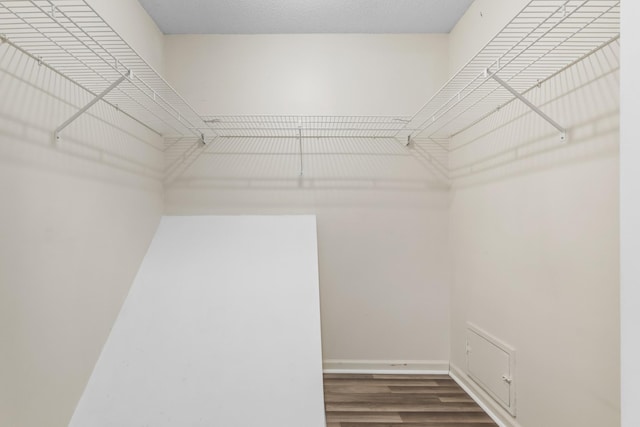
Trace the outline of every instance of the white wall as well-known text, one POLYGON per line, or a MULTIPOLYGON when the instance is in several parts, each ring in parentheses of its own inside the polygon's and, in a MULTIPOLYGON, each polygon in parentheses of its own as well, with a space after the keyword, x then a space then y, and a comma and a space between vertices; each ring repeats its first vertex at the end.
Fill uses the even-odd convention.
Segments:
POLYGON ((637 24, 640 17, 640 2, 625 0, 622 4, 622 37, 624 41, 622 48, 621 93, 621 149, 620 164, 621 233, 621 334, 622 344, 621 348, 622 364, 622 427, 631 427, 640 425, 640 409, 637 403, 640 393, 640 368, 637 361, 640 360, 640 345, 637 338, 640 315, 639 305, 640 297, 640 264, 637 257, 640 252, 640 204, 637 197, 640 192, 640 170, 637 166, 640 155, 640 134, 637 122, 640 96, 640 84, 637 77, 640 70, 640 55, 634 43, 628 41, 637 40, 640 35, 640 28, 637 24))
POLYGON ((447 77, 447 35, 296 34, 292 35, 174 35, 165 37, 166 77, 198 112, 205 115, 246 114, 342 115, 412 115, 447 77))
POLYGON ((217 217, 164 217, 143 262, 71 422, 70 426, 206 426, 325 427, 323 397, 316 222, 313 216, 217 217))
POLYGON ((147 13, 137 0, 88 0, 88 2, 103 19, 140 55, 158 72, 162 74, 164 70, 164 35, 158 28, 153 20, 147 13))
MULTIPOLYGON (((328 360, 369 360, 388 365, 391 361, 412 360, 424 368, 447 366, 449 344, 446 326, 449 314, 447 256, 447 190, 432 169, 393 139, 336 138, 304 141, 304 177, 299 178, 298 146, 294 139, 231 138, 217 140, 188 161, 166 188, 166 214, 273 214, 308 213, 317 214, 324 358, 328 360)), ((170 36, 166 44, 167 74, 172 84, 203 114, 239 113, 336 114, 405 114, 414 112, 446 79, 447 47, 446 36, 404 35, 310 35, 270 36, 170 36)))
MULTIPOLYGON (((451 195, 452 300, 451 351, 452 370, 472 385, 465 373, 465 322, 472 322, 517 349, 515 376, 517 418, 513 419, 495 405, 490 405, 509 425, 557 427, 564 426, 615 426, 620 424, 619 375, 619 200, 618 188, 619 88, 617 49, 602 51, 527 94, 530 100, 570 129, 569 143, 560 145, 558 132, 519 103, 514 103, 462 134, 453 141, 450 162, 454 183, 451 195)), ((471 38, 480 33, 470 21, 462 21, 455 30, 471 38)))
MULTIPOLYGON (((528 116, 501 130, 493 129, 503 118, 483 124, 490 134, 451 158, 460 168, 449 211, 449 196, 432 171, 390 141, 332 140, 306 158, 308 170, 303 181, 296 178, 298 160, 290 140, 219 141, 189 160, 166 189, 167 213, 317 213, 325 357, 333 359, 449 359, 449 337, 442 325, 449 321, 449 276, 453 273, 451 358, 455 366, 463 367, 461 340, 465 320, 473 321, 518 348, 518 421, 523 425, 617 425, 617 258, 617 181, 616 74, 598 79, 556 102, 553 116, 572 124, 579 137, 559 150, 551 132, 533 137, 524 157, 515 163, 494 157, 525 142, 524 131, 547 128, 528 116), (482 158, 483 172, 462 177, 465 164, 482 158), (452 231, 453 272, 449 271, 448 231, 452 231), (553 328, 539 327, 538 319, 548 319, 553 328), (563 406, 550 389, 563 393, 563 406)), ((67 131, 76 136, 54 149, 49 144, 50 131, 87 97, 5 47, 1 47, 0 158, 0 260, 0 335, 4 344, 0 353, 0 425, 65 425, 85 383, 157 223, 162 207, 160 142, 131 123, 99 107, 67 131)), ((457 70, 527 1, 477 0, 449 37, 443 36, 171 36, 162 53, 163 38, 136 2, 92 0, 93 4, 157 70, 163 68, 163 53, 169 57, 166 74, 202 114, 412 114, 447 77, 447 68, 457 70)), ((636 169, 633 163, 634 97, 622 98, 623 115, 622 203, 623 393, 623 426, 636 426, 637 353, 632 335, 639 320, 633 303, 636 278, 636 169)), ((633 45, 626 44, 625 64, 623 93, 633 93, 633 45)), ((635 2, 625 0, 623 20, 629 23, 638 13, 635 2)), ((633 23, 622 29, 633 40, 633 23)), ((569 92, 572 86, 546 91, 569 92)), ((516 109, 503 114, 525 113, 516 109)))
POLYGON ((450 51, 449 70, 452 75, 462 67, 488 43, 510 20, 528 4, 530 0, 474 0, 470 7, 449 34, 449 43, 450 51))
MULTIPOLYGON (((157 225, 162 211, 162 189, 163 157, 159 138, 104 105, 98 105, 63 132, 63 140, 56 145, 52 143, 52 131, 91 98, 83 91, 5 44, 0 49, 0 227, 0 410, 0 425, 25 427, 66 426, 91 372, 157 225)), ((120 14, 127 15, 127 9, 120 8, 120 14)))
POLYGON ((206 148, 176 180, 168 184, 165 195, 166 214, 273 214, 314 213, 318 217, 323 346, 325 359, 422 360, 448 360, 448 317, 447 234, 448 192, 429 171, 394 141, 382 140, 328 140, 305 142, 315 147, 315 154, 305 154, 305 177, 298 178, 298 161, 293 140, 260 139, 254 140, 217 141, 206 148))

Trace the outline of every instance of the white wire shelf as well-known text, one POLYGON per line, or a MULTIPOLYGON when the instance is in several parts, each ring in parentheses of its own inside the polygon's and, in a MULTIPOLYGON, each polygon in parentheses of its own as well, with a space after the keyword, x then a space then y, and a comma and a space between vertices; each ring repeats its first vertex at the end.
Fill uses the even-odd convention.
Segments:
POLYGON ((204 117, 204 121, 218 136, 225 137, 306 138, 333 138, 337 137, 352 138, 391 138, 406 125, 411 117, 395 116, 336 116, 254 115, 238 116, 212 116, 204 117))
POLYGON ((101 99, 159 134, 174 140, 210 139, 214 137, 357 138, 396 138, 403 144, 413 139, 415 150, 430 160, 435 159, 446 169, 448 141, 457 134, 491 115, 508 103, 572 65, 619 38, 620 0, 533 0, 413 116, 220 116, 202 117, 95 12, 84 0, 0 0, 0 41, 16 49, 82 87, 99 99, 106 89, 114 87, 101 99))
POLYGON ((107 24, 85 0, 1 0, 0 5, 0 42, 14 47, 42 65, 48 67, 87 90, 99 99, 101 93, 121 79, 121 83, 105 94, 103 100, 160 135, 189 135, 210 137, 214 135, 200 117, 178 93, 107 24))
POLYGON ((499 83, 499 79, 518 94, 522 94, 541 84, 564 69, 618 38, 620 30, 620 0, 533 0, 517 15, 474 57, 461 69, 417 112, 395 136, 402 139, 417 138, 449 139, 462 131, 484 119, 515 99, 515 95, 499 83))

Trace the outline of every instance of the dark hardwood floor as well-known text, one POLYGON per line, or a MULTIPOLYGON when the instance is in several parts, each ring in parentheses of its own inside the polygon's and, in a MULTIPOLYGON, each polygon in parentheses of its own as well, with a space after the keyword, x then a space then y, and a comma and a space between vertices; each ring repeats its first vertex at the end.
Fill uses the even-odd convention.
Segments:
POLYGON ((325 409, 328 427, 461 427, 490 427, 496 425, 470 397, 447 375, 374 375, 324 374, 325 409))

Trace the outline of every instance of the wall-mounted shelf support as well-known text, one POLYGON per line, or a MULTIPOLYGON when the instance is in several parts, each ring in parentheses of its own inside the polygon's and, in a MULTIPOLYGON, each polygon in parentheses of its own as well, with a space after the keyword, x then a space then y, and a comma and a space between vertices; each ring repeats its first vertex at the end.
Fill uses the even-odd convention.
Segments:
POLYGON ((494 73, 492 73, 487 69, 486 71, 487 75, 493 79, 517 98, 521 101, 542 118, 553 126, 560 131, 560 138, 561 142, 565 142, 567 137, 567 133, 566 129, 541 110, 522 95, 507 83, 500 78, 494 73))
POLYGON ((300 177, 302 177, 304 172, 303 167, 303 161, 302 142, 302 129, 300 126, 298 129, 299 154, 300 152, 300 177))
POLYGON ((63 130, 74 121, 83 114, 91 107, 103 98, 125 80, 131 76, 131 71, 127 70, 125 73, 102 92, 96 96, 92 100, 73 115, 57 128, 55 129, 54 134, 54 140, 60 140, 60 132, 63 130))

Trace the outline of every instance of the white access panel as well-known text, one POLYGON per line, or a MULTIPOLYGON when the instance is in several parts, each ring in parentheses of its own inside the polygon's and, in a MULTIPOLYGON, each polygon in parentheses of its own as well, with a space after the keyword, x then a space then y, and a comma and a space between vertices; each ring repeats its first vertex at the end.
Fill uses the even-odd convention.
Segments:
POLYGON ((228 217, 196 216, 163 218, 71 421, 71 427, 143 426, 164 427, 186 426, 265 427, 325 427, 324 414, 316 230, 315 216, 242 216, 228 217))
POLYGON ((514 349, 469 322, 467 326, 467 373, 477 384, 513 415, 515 415, 515 384, 514 380, 515 360, 515 353, 514 349))

